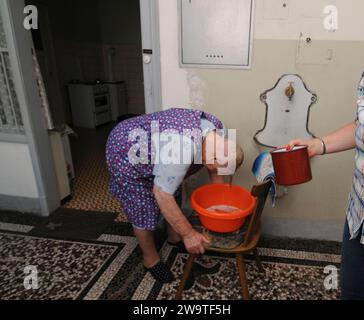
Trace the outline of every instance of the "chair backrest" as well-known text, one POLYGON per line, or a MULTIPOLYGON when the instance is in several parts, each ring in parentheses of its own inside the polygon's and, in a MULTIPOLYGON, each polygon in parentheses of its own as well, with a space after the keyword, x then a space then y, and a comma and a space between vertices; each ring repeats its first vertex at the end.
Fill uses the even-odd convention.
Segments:
POLYGON ((270 180, 253 187, 251 193, 253 196, 257 198, 257 202, 256 207, 253 213, 250 218, 247 233, 245 238, 244 245, 248 245, 257 231, 258 226, 259 228, 260 221, 265 205, 270 190, 272 185, 272 181, 270 180))

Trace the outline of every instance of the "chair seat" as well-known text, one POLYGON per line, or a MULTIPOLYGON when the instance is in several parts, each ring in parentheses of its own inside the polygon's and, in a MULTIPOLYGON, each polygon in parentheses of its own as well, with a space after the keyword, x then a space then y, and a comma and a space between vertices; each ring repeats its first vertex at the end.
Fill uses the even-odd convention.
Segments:
POLYGON ((247 223, 241 229, 235 232, 231 233, 218 233, 210 231, 202 227, 202 233, 210 239, 211 243, 210 248, 221 249, 227 249, 225 250, 233 249, 239 246, 244 242, 246 235, 248 227, 247 223))
POLYGON ((256 246, 258 242, 260 237, 261 231, 259 226, 255 236, 254 236, 246 248, 244 245, 245 239, 248 231, 249 223, 249 219, 239 231, 232 233, 227 233, 221 234, 214 232, 208 230, 203 227, 197 215, 193 215, 190 219, 191 223, 196 230, 205 235, 211 240, 211 245, 206 247, 206 251, 216 252, 231 253, 235 253, 248 252, 252 250, 256 246))
POLYGON ((260 239, 261 233, 261 226, 260 224, 256 232, 249 243, 245 246, 245 236, 243 240, 239 245, 234 248, 220 248, 207 246, 205 249, 207 251, 219 253, 228 253, 232 254, 245 253, 249 252, 255 249, 257 246, 260 239))
POLYGON ((206 236, 211 240, 211 248, 232 249, 237 247, 244 242, 245 236, 248 229, 248 223, 245 223, 243 227, 239 230, 235 232, 231 233, 219 233, 210 231, 205 228, 201 223, 199 218, 197 214, 193 214, 189 219, 194 229, 206 236))

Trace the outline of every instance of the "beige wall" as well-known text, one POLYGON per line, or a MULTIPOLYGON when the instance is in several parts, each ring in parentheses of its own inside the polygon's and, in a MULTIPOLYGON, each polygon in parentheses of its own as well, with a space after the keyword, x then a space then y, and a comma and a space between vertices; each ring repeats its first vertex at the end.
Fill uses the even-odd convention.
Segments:
POLYGON ((317 40, 364 40, 362 13, 364 9, 364 2, 359 0, 308 0, 304 1, 300 0, 256 0, 256 15, 255 38, 260 39, 279 39, 296 40, 300 32, 309 33, 317 40), (339 27, 337 31, 333 33, 326 31, 323 27, 324 15, 324 7, 334 5, 338 8, 339 27), (286 8, 282 9, 283 2, 287 4, 286 8))
MULTIPOLYGON (((309 88, 318 94, 319 100, 311 112, 310 131, 319 136, 335 129, 355 119, 356 103, 356 88, 364 66, 364 35, 358 32, 358 28, 364 30, 364 22, 360 16, 364 6, 362 1, 321 1, 313 0, 305 1, 305 7, 297 1, 287 1, 291 11, 286 20, 265 19, 265 6, 269 2, 257 0, 254 49, 252 70, 246 71, 239 70, 183 69, 179 68, 177 1, 160 0, 163 108, 178 106, 190 106, 203 109, 220 117, 229 128, 238 128, 238 139, 246 151, 246 161, 236 178, 236 182, 248 188, 255 182, 251 172, 252 163, 261 150, 253 143, 253 135, 264 126, 265 107, 259 100, 260 93, 273 86, 281 75, 287 73, 297 73, 301 75, 309 88), (342 18, 339 22, 339 31, 335 33, 326 32, 323 27, 323 7, 329 4, 337 4, 342 18), (302 54, 297 53, 300 32, 313 38, 313 45, 302 54), (333 61, 324 61, 328 49, 333 51, 333 61)), ((278 201, 275 208, 268 207, 265 214, 267 223, 266 231, 271 234, 328 239, 336 240, 340 239, 352 174, 354 153, 347 152, 342 154, 315 159, 312 164, 314 180, 306 185, 289 188, 289 194, 278 201)), ((190 184, 190 190, 195 187, 197 179, 190 184)))

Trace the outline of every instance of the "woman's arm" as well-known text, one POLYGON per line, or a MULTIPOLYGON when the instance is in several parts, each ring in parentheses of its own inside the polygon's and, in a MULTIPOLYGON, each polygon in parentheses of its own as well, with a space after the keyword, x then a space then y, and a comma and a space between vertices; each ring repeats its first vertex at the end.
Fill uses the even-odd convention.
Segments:
MULTIPOLYGON (((355 148, 355 133, 357 125, 355 121, 349 124, 322 138, 326 146, 326 153, 329 154, 340 152, 348 150, 355 148)), ((324 152, 324 148, 320 139, 313 139, 309 140, 295 140, 291 141, 287 147, 288 151, 297 145, 307 145, 309 148, 309 153, 310 157, 314 157, 318 155, 322 155, 324 152)))
POLYGON ((175 199, 173 196, 163 191, 157 186, 155 186, 153 191, 161 212, 162 214, 173 229, 183 238, 187 251, 191 253, 198 254, 202 254, 205 252, 204 245, 210 243, 208 239, 194 229, 182 212, 175 199))

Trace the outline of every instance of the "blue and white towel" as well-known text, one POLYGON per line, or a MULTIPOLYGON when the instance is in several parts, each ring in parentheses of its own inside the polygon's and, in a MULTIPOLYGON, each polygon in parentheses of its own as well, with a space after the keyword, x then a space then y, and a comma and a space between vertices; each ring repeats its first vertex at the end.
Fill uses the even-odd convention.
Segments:
POLYGON ((274 169, 271 154, 268 152, 262 152, 255 161, 253 167, 252 171, 256 178, 259 183, 261 183, 270 180, 273 182, 270 192, 271 194, 273 208, 275 206, 276 194, 275 172, 274 169))

